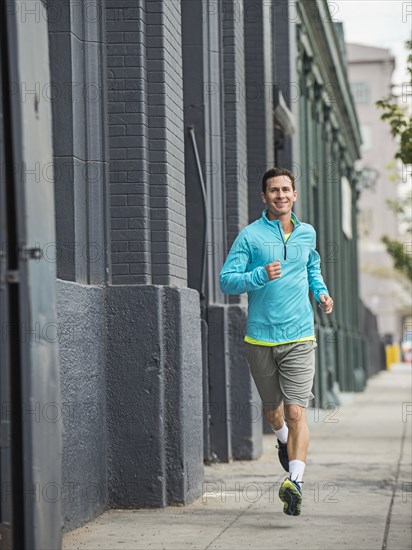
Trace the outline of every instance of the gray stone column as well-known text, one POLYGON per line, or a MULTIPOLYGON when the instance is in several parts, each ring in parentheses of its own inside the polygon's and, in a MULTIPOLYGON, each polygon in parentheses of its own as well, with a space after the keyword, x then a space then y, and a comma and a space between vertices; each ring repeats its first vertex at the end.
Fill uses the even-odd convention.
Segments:
POLYGON ((62 507, 66 531, 74 528, 103 511, 107 505, 106 455, 105 300, 105 284, 110 281, 108 194, 107 117, 105 1, 92 0, 85 6, 76 1, 51 0, 47 3, 48 19, 50 74, 50 86, 42 92, 50 95, 53 120, 53 144, 55 179, 56 243, 51 243, 45 251, 46 260, 57 264, 56 302, 58 325, 60 369, 62 396, 62 417, 64 426, 62 463, 63 469, 62 507))
POLYGON ((251 375, 244 350, 245 346, 244 337, 247 311, 244 306, 230 305, 228 309, 228 342, 230 377, 230 406, 232 451, 234 459, 245 460, 257 459, 262 454, 262 425, 263 417, 261 400, 251 375))
POLYGON ((107 369, 108 389, 108 472, 109 504, 113 507, 125 507, 164 506, 175 503, 187 504, 202 494, 203 468, 202 391, 202 363, 200 341, 200 311, 197 291, 176 287, 115 285, 109 288, 107 293, 108 347, 107 369))
POLYGON ((62 503, 65 530, 74 529, 89 519, 103 512, 108 505, 107 478, 107 464, 106 371, 106 340, 105 293, 103 288, 91 285, 84 285, 58 280, 56 289, 57 301, 60 370, 62 394, 62 415, 64 428, 63 441, 63 480, 62 503))
POLYGON ((229 353, 227 334, 228 324, 228 311, 226 306, 209 306, 208 311, 208 340, 209 344, 208 355, 209 375, 208 379, 209 393, 209 401, 208 405, 210 420, 210 443, 212 460, 217 460, 225 462, 229 462, 232 458, 231 419, 230 368, 228 359, 229 353))
MULTIPOLYGON (((223 15, 222 20, 223 37, 225 128, 226 225, 227 249, 228 251, 240 231, 248 222, 247 107, 246 99, 247 95, 246 69, 245 65, 244 6, 243 0, 225 0, 222 4, 223 15)), ((226 296, 226 300, 232 305, 227 306, 227 323, 224 331, 228 350, 227 359, 229 370, 230 392, 228 404, 228 415, 230 419, 231 447, 233 458, 240 459, 256 458, 262 451, 262 423, 260 399, 250 374, 244 351, 244 334, 247 312, 247 295, 238 296, 226 296)))
POLYGON ((181 3, 177 0, 158 2, 151 0, 108 0, 109 81, 110 162, 112 210, 113 286, 107 288, 108 456, 109 501, 111 506, 130 507, 153 506, 190 502, 201 494, 203 475, 202 353, 199 294, 187 287, 186 220, 184 160, 183 93, 181 27, 181 3))
MULTIPOLYGON (((229 247, 240 230, 248 223, 247 185, 246 98, 244 27, 243 0, 226 0, 222 2, 194 0, 184 0, 182 4, 185 126, 193 128, 203 177, 205 181, 207 210, 207 281, 204 304, 204 344, 207 363, 204 367, 205 460, 226 460, 256 456, 259 452, 261 435, 246 420, 233 424, 232 417, 235 413, 232 407, 251 406, 253 385, 243 356, 243 342, 231 342, 230 331, 231 318, 242 311, 245 316, 246 296, 224 296, 219 288, 218 277, 229 247), (232 304, 242 304, 244 308, 236 308, 233 313, 226 303, 229 299, 232 304), (240 359, 242 368, 236 370, 240 359)), ((205 220, 202 199, 199 170, 188 130, 186 136, 186 181, 190 183, 187 190, 189 284, 200 290, 201 250, 205 220)))
POLYGON ((89 284, 101 284, 110 279, 110 271, 107 267, 109 246, 108 193, 108 162, 106 144, 107 129, 106 122, 106 91, 105 3, 95 0, 89 1, 85 10, 79 2, 72 0, 65 1, 57 0, 48 3, 48 19, 51 81, 49 90, 43 90, 43 94, 49 95, 52 104, 56 226, 56 243, 51 243, 46 252, 48 259, 57 263, 57 274, 59 278, 89 284))

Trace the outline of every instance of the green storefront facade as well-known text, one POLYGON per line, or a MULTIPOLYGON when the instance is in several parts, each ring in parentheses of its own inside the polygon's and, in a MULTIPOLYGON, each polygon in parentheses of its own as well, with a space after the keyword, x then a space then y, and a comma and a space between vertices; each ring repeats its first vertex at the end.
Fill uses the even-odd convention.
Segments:
POLYGON ((312 224, 317 231, 318 247, 322 260, 322 271, 335 304, 333 316, 323 315, 313 302, 318 345, 318 365, 315 383, 316 406, 333 408, 335 404, 339 404, 339 391, 358 391, 363 389, 366 381, 367 363, 365 339, 362 327, 362 305, 359 298, 359 287, 356 216, 356 185, 358 176, 355 169, 355 160, 359 158, 361 141, 359 126, 347 78, 344 49, 339 27, 333 21, 326 2, 300 2, 296 4, 298 22, 296 24, 296 80, 300 94, 295 109, 298 130, 294 150, 294 167, 298 177, 298 187, 300 194, 298 213, 304 220, 312 224))

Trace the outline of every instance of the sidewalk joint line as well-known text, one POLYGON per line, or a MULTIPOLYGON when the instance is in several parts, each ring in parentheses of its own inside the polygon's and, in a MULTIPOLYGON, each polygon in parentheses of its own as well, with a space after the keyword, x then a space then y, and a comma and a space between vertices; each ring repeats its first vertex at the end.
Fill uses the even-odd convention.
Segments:
POLYGON ((400 466, 403 454, 404 444, 406 436, 406 427, 407 423, 405 421, 404 425, 401 443, 400 455, 399 456, 393 489, 390 503, 386 521, 384 536, 383 542, 381 550, 386 550, 388 537, 389 534, 391 518, 395 495, 397 488, 400 470, 400 466))
MULTIPOLYGON (((208 550, 213 543, 228 529, 247 511, 252 507, 254 503, 251 503, 237 516, 213 539, 205 548, 204 550, 208 550)), ((267 494, 265 493, 269 492, 270 488, 267 489, 267 490, 262 493, 262 495, 267 494)))

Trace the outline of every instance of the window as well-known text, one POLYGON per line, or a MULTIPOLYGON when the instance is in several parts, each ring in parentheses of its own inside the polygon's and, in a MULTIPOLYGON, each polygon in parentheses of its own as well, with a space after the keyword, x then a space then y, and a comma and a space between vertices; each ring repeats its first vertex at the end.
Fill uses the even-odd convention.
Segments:
POLYGON ((355 82, 351 84, 351 88, 355 104, 360 105, 364 105, 369 104, 370 100, 370 88, 368 82, 355 82))
POLYGON ((361 134, 362 140, 362 151, 367 151, 371 149, 372 145, 372 140, 371 125, 367 124, 361 124, 360 127, 361 134))
POLYGON ((344 175, 341 179, 342 205, 342 228, 345 235, 348 239, 352 239, 352 192, 350 184, 347 178, 344 175))

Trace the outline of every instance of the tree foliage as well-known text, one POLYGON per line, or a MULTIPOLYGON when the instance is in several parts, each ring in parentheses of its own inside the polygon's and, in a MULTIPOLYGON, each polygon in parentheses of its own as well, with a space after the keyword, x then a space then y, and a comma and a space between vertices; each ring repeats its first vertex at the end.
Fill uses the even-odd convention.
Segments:
POLYGON ((410 247, 410 243, 402 243, 398 241, 389 239, 386 235, 381 239, 385 244, 388 252, 392 257, 394 261, 394 267, 399 271, 405 275, 412 282, 412 255, 410 251, 408 251, 408 244, 410 247))
MULTIPOLYGON (((392 135, 399 140, 399 148, 394 158, 400 159, 403 164, 408 165, 412 165, 412 112, 408 112, 407 106, 400 105, 396 97, 388 97, 376 102, 377 107, 384 111, 380 119, 386 120, 390 126, 392 135)), ((388 206, 399 215, 401 219, 407 226, 408 242, 401 242, 391 239, 387 236, 382 237, 382 240, 386 246, 388 252, 394 261, 394 267, 412 282, 412 243, 410 242, 412 230, 412 193, 410 192, 404 200, 393 200, 387 201, 388 206)), ((407 70, 409 75, 410 85, 410 89, 412 89, 412 41, 407 41, 406 46, 408 50, 408 61, 407 70)))
MULTIPOLYGON (((399 139, 399 150, 394 157, 401 160, 405 165, 412 164, 412 113, 408 112, 407 105, 400 105, 396 97, 390 96, 376 102, 376 106, 384 111, 380 119, 385 120, 390 124, 391 133, 394 137, 399 139)), ((408 50, 408 58, 407 71, 409 75, 410 86, 412 86, 412 41, 407 41, 406 46, 408 50)))

